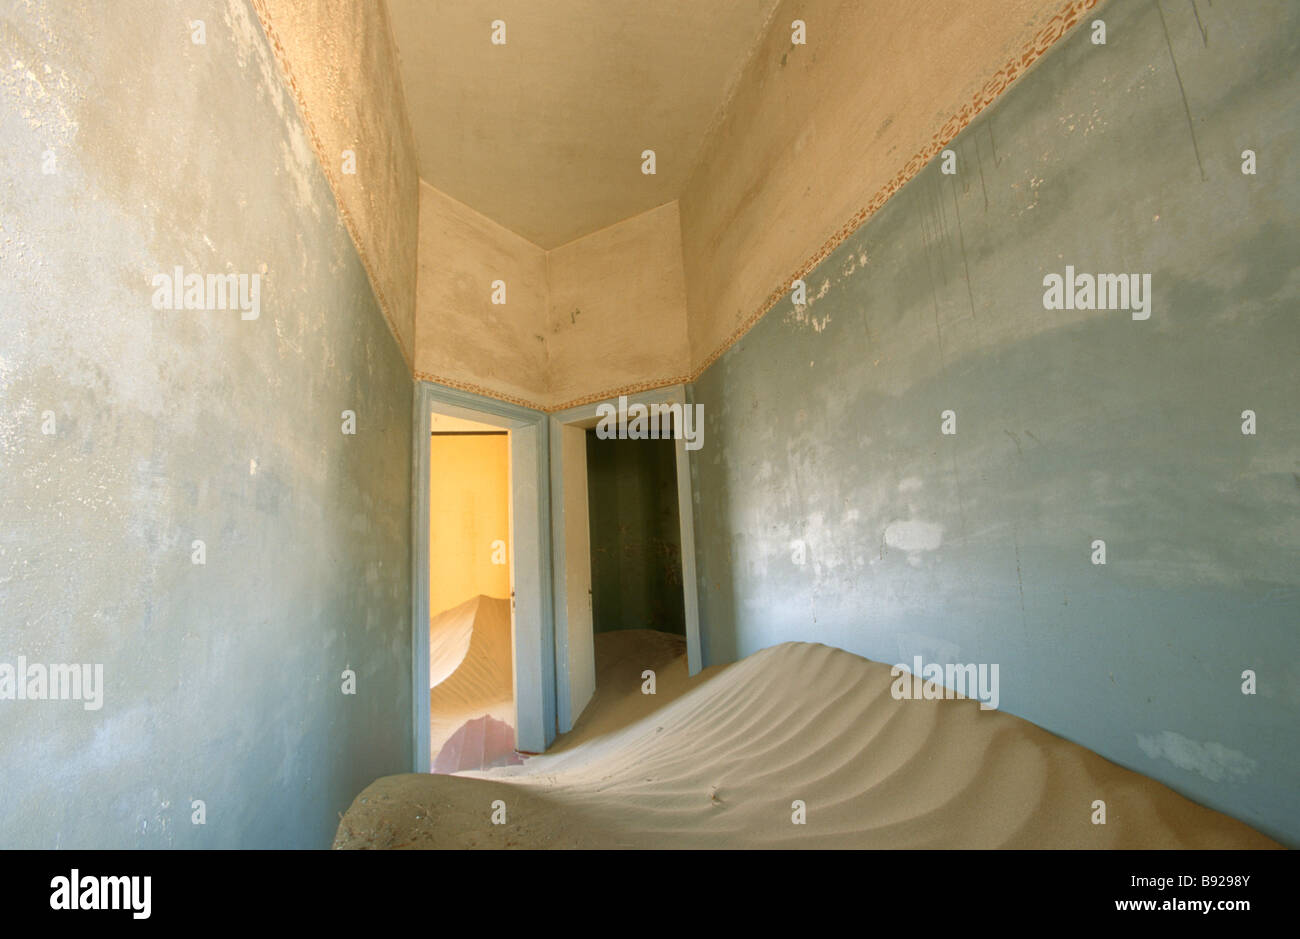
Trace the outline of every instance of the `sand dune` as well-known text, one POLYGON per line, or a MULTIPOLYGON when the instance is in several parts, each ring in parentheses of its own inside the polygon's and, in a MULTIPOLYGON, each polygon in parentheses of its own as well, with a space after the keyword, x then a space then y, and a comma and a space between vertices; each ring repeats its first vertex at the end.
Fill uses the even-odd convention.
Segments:
POLYGON ((984 710, 971 700, 894 700, 889 666, 818 644, 786 643, 688 680, 680 640, 657 633, 625 632, 598 636, 598 694, 577 726, 548 753, 517 766, 443 778, 410 774, 379 779, 358 796, 339 826, 335 847, 500 847, 1219 848, 1279 847, 1242 823, 1192 803, 1161 784, 1125 769, 1012 715, 984 710), (656 668, 659 694, 640 695, 641 671, 656 668), (491 803, 499 798, 507 804, 507 824, 490 824, 491 803), (1106 801, 1107 824, 1092 825, 1092 803, 1106 801), (792 824, 792 802, 806 804, 806 824, 792 824))
POLYGON ((430 618, 430 661, 431 755, 435 760, 443 744, 469 720, 486 715, 514 727, 511 626, 509 601, 481 595, 430 618))

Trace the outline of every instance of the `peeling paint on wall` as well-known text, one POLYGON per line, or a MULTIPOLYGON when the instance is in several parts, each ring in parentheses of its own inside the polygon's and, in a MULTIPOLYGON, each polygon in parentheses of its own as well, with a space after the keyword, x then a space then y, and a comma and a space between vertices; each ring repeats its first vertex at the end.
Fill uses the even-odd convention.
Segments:
POLYGON ((693 377, 697 376, 787 296, 790 282, 811 272, 1090 11, 1099 0, 1073 0, 1049 6, 1029 0, 1002 0, 992 18, 987 5, 970 5, 957 12, 943 5, 926 11, 906 2, 844 3, 831 8, 809 7, 805 0, 785 0, 773 18, 776 23, 751 61, 681 198, 693 377), (793 53, 781 25, 799 17, 810 22, 808 44, 793 53), (896 36, 902 34, 931 36, 929 43, 898 46, 896 36), (835 166, 835 172, 813 172, 813 165, 835 166), (863 60, 886 65, 863 70, 863 60), (949 102, 936 116, 933 102, 949 102))
POLYGON ((692 457, 704 662, 717 665, 785 640, 820 641, 887 663, 953 658, 1001 664, 1001 707, 1292 843, 1300 844, 1300 757, 1289 743, 1298 720, 1300 527, 1298 379, 1300 280, 1294 261, 1300 194, 1292 168, 1300 152, 1300 98, 1294 66, 1300 11, 1279 0, 1245 15, 1230 6, 1201 12, 1210 36, 1231 34, 1242 54, 1226 56, 1207 46, 1190 7, 1164 10, 1169 35, 1154 4, 1110 0, 1108 46, 1099 54, 1084 30, 1068 37, 948 145, 958 154, 955 176, 929 164, 806 275, 812 312, 830 318, 823 330, 792 329, 781 314, 763 319, 698 378, 692 393, 705 410, 708 446, 692 457), (1082 270, 1150 272, 1155 299, 1149 321, 1111 310, 1045 310, 1042 277, 1073 262, 1082 270), (1249 144, 1273 165, 1267 179, 1241 173, 1240 152, 1249 144), (1195 120, 1200 162, 1189 139, 1172 47, 1195 120), (1270 431, 1243 435, 1241 412, 1268 414, 1270 431), (1257 696, 1241 694, 1241 672, 1268 672, 1257 696), (1105 565, 1093 561, 1095 539, 1106 541, 1105 565), (951 410, 956 433, 940 430, 951 410))
POLYGON ((1152 735, 1137 734, 1138 745, 1145 754, 1153 759, 1163 759, 1184 770, 1196 773, 1215 783, 1249 776, 1257 770, 1258 762, 1245 754, 1216 742, 1199 742, 1173 731, 1166 730, 1152 735))

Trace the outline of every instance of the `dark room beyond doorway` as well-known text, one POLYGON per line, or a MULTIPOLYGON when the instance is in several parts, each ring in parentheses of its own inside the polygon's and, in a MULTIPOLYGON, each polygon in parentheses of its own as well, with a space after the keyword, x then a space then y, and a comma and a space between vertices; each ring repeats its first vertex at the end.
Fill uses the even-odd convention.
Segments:
POLYGON ((651 629, 682 636, 686 635, 682 580, 681 546, 674 446, 673 440, 637 440, 599 439, 594 429, 587 431, 588 495, 590 528, 593 626, 595 633, 626 629, 651 629))

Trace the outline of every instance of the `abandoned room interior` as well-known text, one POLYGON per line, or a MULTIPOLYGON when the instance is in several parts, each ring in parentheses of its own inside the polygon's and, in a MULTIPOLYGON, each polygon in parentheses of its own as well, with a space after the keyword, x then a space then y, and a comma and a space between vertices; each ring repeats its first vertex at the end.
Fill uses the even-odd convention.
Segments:
POLYGON ((223 0, 3 0, 0 25, 0 848, 1268 848, 1300 846, 1300 337, 1297 220, 1300 216, 1300 5, 1288 0, 223 0))

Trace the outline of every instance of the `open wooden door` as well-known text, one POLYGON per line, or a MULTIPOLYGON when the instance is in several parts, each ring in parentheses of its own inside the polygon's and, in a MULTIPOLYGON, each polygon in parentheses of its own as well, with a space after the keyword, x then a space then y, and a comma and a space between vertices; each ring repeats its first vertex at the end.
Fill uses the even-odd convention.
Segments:
POLYGON ((561 701, 558 709, 561 733, 569 730, 593 697, 595 689, 595 668, 587 475, 586 430, 580 426, 564 425, 559 433, 562 451, 563 493, 562 530, 558 534, 563 540, 563 593, 564 651, 567 668, 567 701, 561 701))
MULTIPOLYGON (((544 559, 535 552, 527 556, 517 550, 511 564, 511 613, 514 656, 514 699, 516 703, 516 749, 536 754, 544 751, 554 737, 554 710, 550 703, 551 684, 548 680, 553 674, 553 656, 544 622, 545 585, 548 575, 544 559)), ((512 546, 539 544, 546 539, 538 509, 540 494, 538 488, 539 449, 542 445, 539 424, 511 427, 510 439, 511 507, 512 546)))
MULTIPOLYGON (((556 715, 559 733, 569 731, 595 692, 595 648, 593 622, 586 430, 598 426, 602 408, 616 404, 610 401, 577 406, 549 416, 551 539, 554 608, 556 715)), ((680 433, 676 443, 676 467, 685 625, 689 674, 697 674, 702 666, 695 557, 690 458, 680 433)), ((628 402, 688 407, 686 388, 679 385, 626 396, 628 402)))

